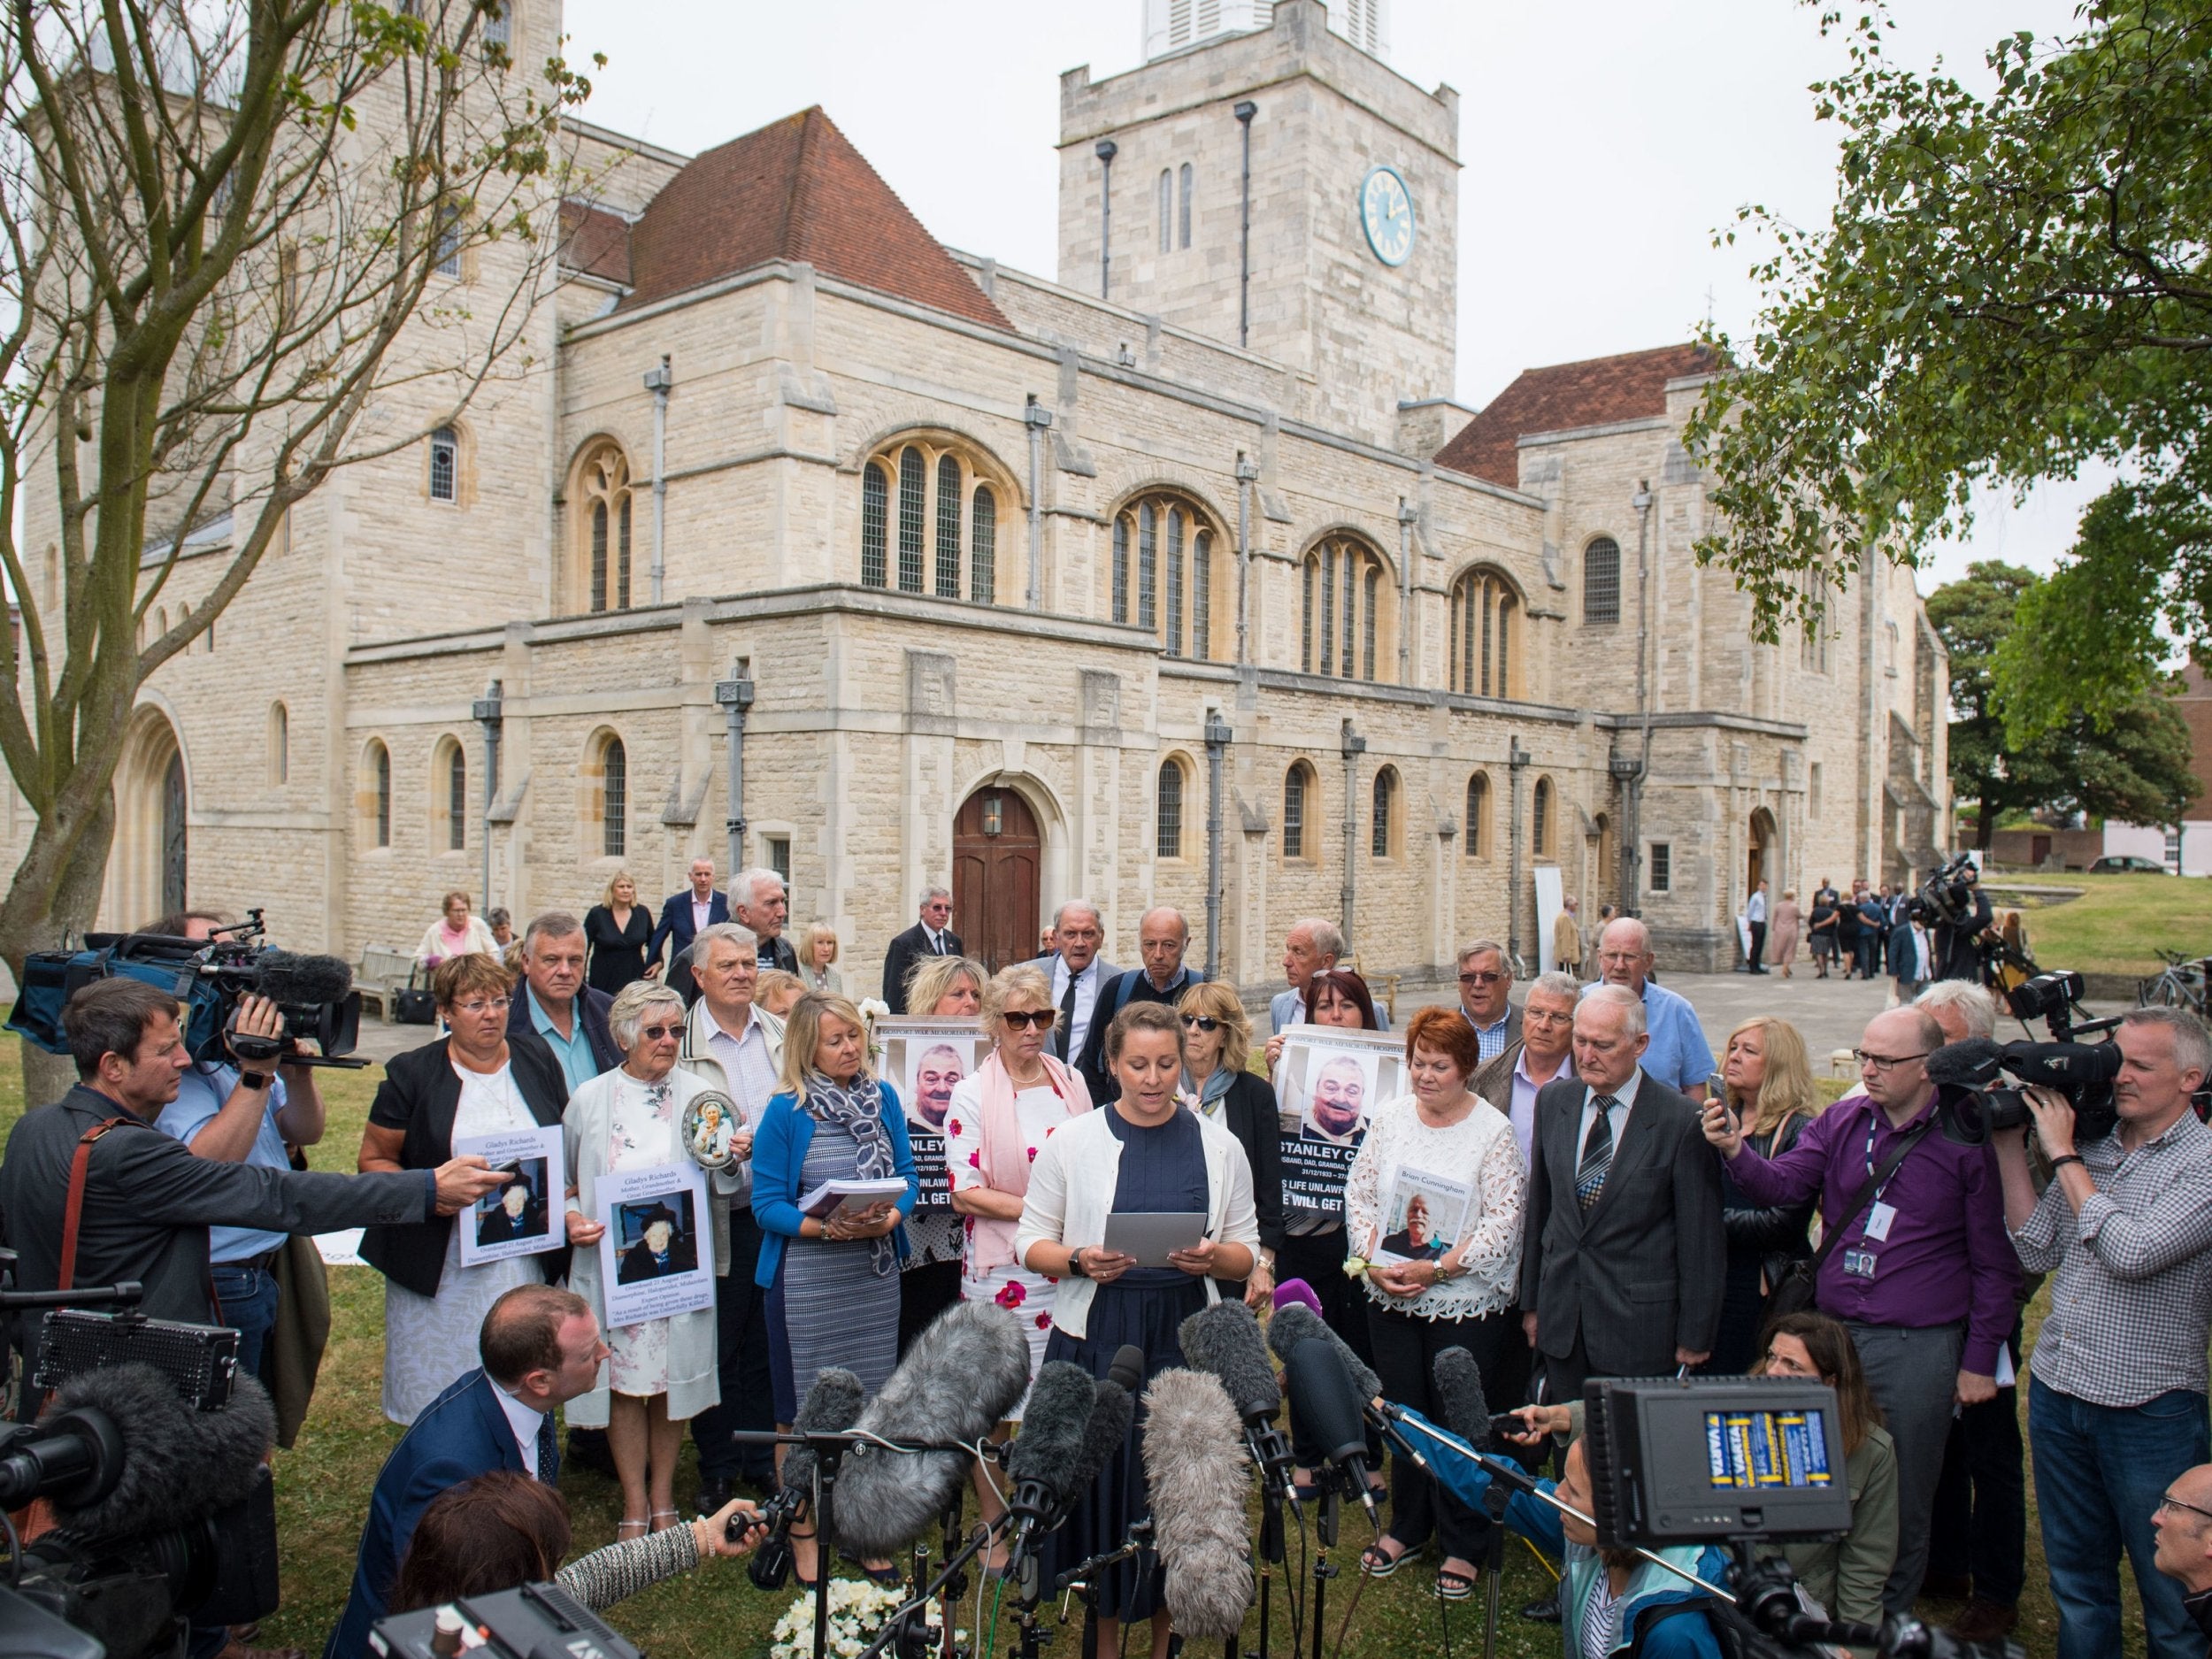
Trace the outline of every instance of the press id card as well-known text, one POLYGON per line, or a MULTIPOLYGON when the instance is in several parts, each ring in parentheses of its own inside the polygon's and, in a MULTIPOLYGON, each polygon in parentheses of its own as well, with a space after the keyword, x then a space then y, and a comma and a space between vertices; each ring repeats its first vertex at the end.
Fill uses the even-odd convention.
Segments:
POLYGON ((1848 1275, 1871 1280, 1875 1276, 1878 1256, 1872 1252, 1846 1249, 1842 1254, 1844 1271, 1848 1275))
POLYGON ((1883 1202, 1876 1201, 1868 1210, 1864 1230, 1864 1238, 1876 1242, 1886 1241, 1898 1212, 1896 1208, 1883 1202))

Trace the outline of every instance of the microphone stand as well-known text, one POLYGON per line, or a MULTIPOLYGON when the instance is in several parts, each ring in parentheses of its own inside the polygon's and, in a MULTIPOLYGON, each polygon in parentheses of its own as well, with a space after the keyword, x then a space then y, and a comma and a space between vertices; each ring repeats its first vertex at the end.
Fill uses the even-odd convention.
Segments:
MULTIPOLYGON (((1142 1574, 1142 1558, 1150 1552, 1154 1533, 1153 1523, 1148 1519, 1132 1523, 1127 1538, 1115 1549, 1095 1555, 1056 1576, 1054 1593, 1064 1596, 1071 1592, 1082 1598, 1085 1607, 1082 1659, 1099 1659, 1096 1650, 1099 1587, 1097 1580, 1105 1571, 1125 1561, 1136 1557, 1142 1574)), ((1031 1625, 1024 1624, 1024 1647, 1019 1659, 1037 1659, 1031 1625)), ((1066 1622, 1064 1600, 1060 1617, 1063 1624, 1066 1622)))
POLYGON ((1317 1549, 1311 1572, 1313 1580, 1311 1652, 1317 1659, 1325 1653, 1325 1604, 1327 1582, 1339 1575, 1339 1570, 1329 1561, 1329 1551, 1337 1542, 1341 1502, 1350 1478, 1332 1461, 1324 1460, 1316 1471, 1317 1499, 1315 1525, 1317 1549))
POLYGON ((1506 1528, 1505 1517, 1512 1490, 1502 1481, 1494 1479, 1485 1492, 1484 1509, 1490 1522, 1486 1542, 1486 1598, 1484 1659, 1495 1659, 1506 1528))
MULTIPOLYGON (((876 1659, 895 1640, 899 1640, 913 1619, 926 1615, 928 1601, 940 1597, 963 1576, 967 1564, 998 1540, 1005 1530, 1010 1517, 1002 1515, 978 1530, 947 1562, 937 1576, 894 1611, 857 1659, 876 1659)), ((948 1609, 941 1626, 945 1641, 950 1642, 954 1622, 948 1609)), ((927 1555, 926 1547, 917 1546, 918 1563, 927 1555)), ((951 1593, 956 1597, 963 1593, 956 1587, 951 1593)))
MULTIPOLYGON (((1260 1633, 1257 1655, 1246 1655, 1244 1659, 1270 1659, 1272 1570, 1286 1562, 1285 1506, 1290 1496, 1288 1471, 1294 1461, 1290 1447, 1282 1433, 1271 1424, 1247 1423, 1245 1433, 1248 1452, 1261 1476, 1263 1506, 1258 1552, 1258 1601, 1260 1633)), ((1240 1659, 1240 1638, 1234 1634, 1226 1639, 1225 1659, 1240 1659)))
MULTIPOLYGON (((1558 1513, 1595 1529, 1595 1519, 1545 1491, 1518 1463, 1479 1451, 1461 1439, 1430 1424, 1400 1417, 1402 1426, 1417 1431, 1473 1461, 1491 1477, 1494 1491, 1499 1484, 1535 1499, 1558 1513)), ((1691 1585, 1733 1606, 1739 1599, 1725 1588, 1717 1586, 1640 1547, 1627 1546, 1634 1555, 1691 1585)))

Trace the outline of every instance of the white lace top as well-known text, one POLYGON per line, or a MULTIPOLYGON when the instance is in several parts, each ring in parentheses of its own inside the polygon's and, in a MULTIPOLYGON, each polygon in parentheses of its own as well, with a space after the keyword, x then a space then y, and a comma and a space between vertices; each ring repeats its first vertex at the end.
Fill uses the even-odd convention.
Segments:
POLYGON ((1526 1173, 1508 1115, 1479 1102, 1460 1122, 1440 1129, 1422 1123, 1415 1098, 1408 1093, 1377 1108, 1348 1176, 1345 1190, 1347 1232, 1352 1253, 1371 1258, 1380 1239, 1379 1222, 1402 1166, 1467 1183, 1473 1192, 1463 1239, 1448 1256, 1465 1267, 1464 1274, 1437 1284, 1410 1301, 1387 1295, 1371 1282, 1365 1287, 1371 1301, 1425 1318, 1479 1317, 1504 1310, 1515 1302, 1518 1288, 1526 1173))

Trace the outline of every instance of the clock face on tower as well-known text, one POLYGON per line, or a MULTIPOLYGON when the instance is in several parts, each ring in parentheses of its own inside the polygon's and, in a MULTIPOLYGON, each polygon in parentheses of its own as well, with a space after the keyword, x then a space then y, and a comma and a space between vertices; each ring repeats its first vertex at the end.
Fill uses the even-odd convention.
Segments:
POLYGON ((1415 211, 1410 194, 1402 176, 1390 166, 1376 166, 1365 176, 1359 192, 1360 217, 1371 250, 1384 265, 1394 267, 1403 265, 1412 252, 1416 234, 1415 211))

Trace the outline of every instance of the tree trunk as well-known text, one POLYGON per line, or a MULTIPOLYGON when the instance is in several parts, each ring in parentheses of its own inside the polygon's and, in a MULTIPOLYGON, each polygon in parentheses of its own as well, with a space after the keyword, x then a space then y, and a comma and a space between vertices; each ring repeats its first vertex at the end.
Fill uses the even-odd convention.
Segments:
POLYGON ((1978 801, 1976 846, 1978 850, 1987 853, 1993 845, 1997 814, 1985 797, 1978 801))
MULTIPOLYGON (((9 960, 21 961, 18 949, 53 949, 65 938, 81 938, 97 914, 112 837, 115 814, 111 792, 98 808, 64 867, 48 922, 49 936, 42 941, 6 941, 9 960)), ((26 1110, 58 1101, 77 1079, 74 1063, 67 1055, 51 1055, 26 1040, 20 1043, 26 1110)))

